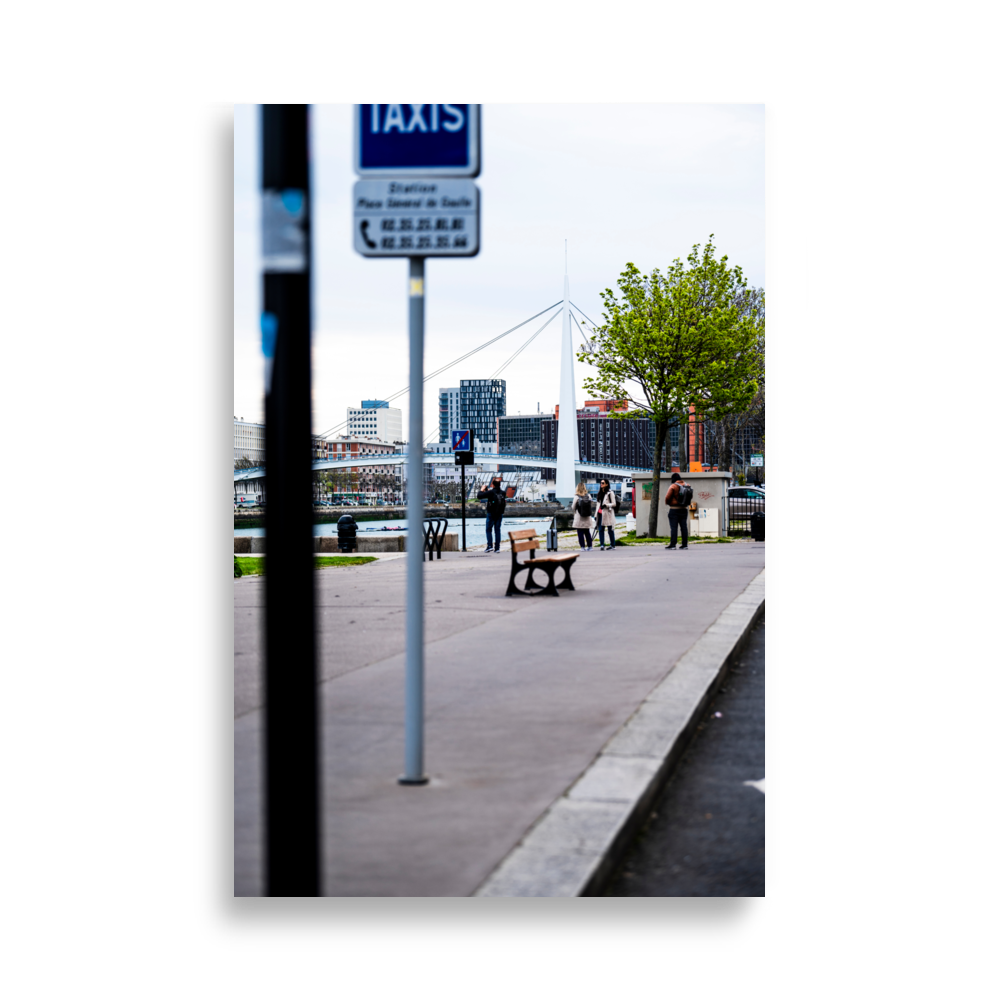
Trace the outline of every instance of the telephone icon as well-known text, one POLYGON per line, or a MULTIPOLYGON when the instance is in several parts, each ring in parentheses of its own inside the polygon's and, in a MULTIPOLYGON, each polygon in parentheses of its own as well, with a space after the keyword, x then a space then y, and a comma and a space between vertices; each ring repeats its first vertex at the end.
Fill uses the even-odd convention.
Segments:
POLYGON ((365 243, 368 248, 376 248, 378 244, 369 238, 367 232, 369 225, 369 221, 366 219, 361 221, 360 226, 360 233, 365 243))

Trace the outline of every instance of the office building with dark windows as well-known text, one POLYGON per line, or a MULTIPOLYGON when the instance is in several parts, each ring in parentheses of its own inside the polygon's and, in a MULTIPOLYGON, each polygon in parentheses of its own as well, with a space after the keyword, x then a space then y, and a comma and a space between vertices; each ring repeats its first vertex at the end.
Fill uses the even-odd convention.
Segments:
POLYGON ((459 428, 472 430, 473 436, 484 443, 497 443, 498 435, 498 419, 506 415, 506 383, 504 379, 474 379, 460 381, 460 419, 459 428))
MULTIPOLYGON (((655 426, 648 418, 616 419, 606 416, 597 406, 587 406, 577 410, 577 427, 579 439, 579 456, 582 461, 629 466, 635 468, 651 468, 655 441, 655 426)), ((542 457, 557 458, 558 418, 544 419, 541 426, 542 442, 542 457)), ((663 467, 667 468, 667 446, 665 446, 661 459, 663 467)), ((677 431, 675 427, 670 435, 673 442, 677 441, 677 431)))
MULTIPOLYGON (((535 457, 542 457, 542 423, 546 420, 552 421, 553 414, 527 414, 509 415, 498 418, 498 451, 502 454, 514 454, 535 457)), ((541 470, 543 478, 555 478, 555 468, 541 470)), ((499 472, 513 471, 515 467, 511 465, 500 465, 499 472)))
POLYGON ((503 454, 520 454, 528 456, 541 456, 541 428, 543 420, 553 420, 553 414, 536 414, 505 415, 498 419, 499 452, 503 454))

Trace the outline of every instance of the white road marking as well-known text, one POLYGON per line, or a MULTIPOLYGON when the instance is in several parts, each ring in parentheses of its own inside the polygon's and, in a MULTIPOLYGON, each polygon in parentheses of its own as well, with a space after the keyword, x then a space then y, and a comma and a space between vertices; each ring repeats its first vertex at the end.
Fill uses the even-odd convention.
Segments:
POLYGON ((765 779, 763 778, 757 781, 744 781, 743 783, 744 785, 753 787, 757 789, 762 793, 765 793, 765 779))

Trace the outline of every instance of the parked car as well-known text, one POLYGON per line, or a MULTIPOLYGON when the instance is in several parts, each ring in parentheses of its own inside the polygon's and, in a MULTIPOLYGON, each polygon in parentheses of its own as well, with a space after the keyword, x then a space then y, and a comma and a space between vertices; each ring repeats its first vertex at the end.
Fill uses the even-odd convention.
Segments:
POLYGON ((763 488, 754 486, 736 486, 729 489, 727 493, 729 516, 731 521, 747 519, 752 514, 757 511, 764 512, 765 508, 765 492, 763 488))

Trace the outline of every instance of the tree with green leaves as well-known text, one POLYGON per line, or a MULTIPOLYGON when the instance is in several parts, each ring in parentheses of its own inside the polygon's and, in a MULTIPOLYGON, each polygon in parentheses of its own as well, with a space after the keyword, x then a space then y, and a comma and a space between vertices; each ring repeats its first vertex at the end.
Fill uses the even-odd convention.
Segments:
POLYGON ((717 259, 712 235, 703 249, 696 243, 685 262, 676 258, 665 274, 654 268, 647 277, 631 262, 617 280, 620 298, 609 288, 602 293, 605 323, 596 329, 592 340, 577 356, 596 371, 583 381, 586 391, 610 399, 627 398, 635 409, 611 413, 612 419, 650 418, 655 426, 649 535, 657 535, 661 458, 671 424, 678 423, 682 435, 686 434, 691 405, 700 416, 716 420, 750 405, 763 374, 763 291, 749 287, 739 267, 730 267, 726 256, 717 259))

